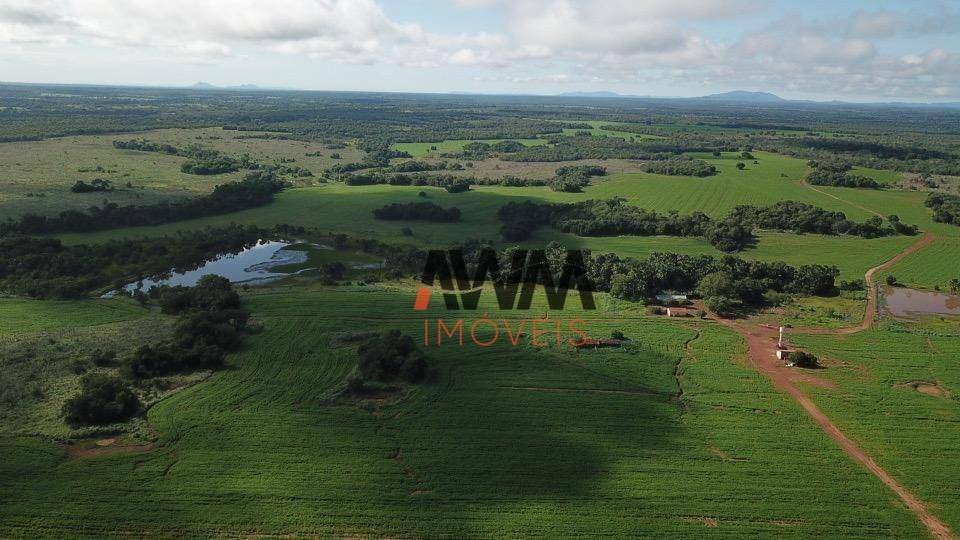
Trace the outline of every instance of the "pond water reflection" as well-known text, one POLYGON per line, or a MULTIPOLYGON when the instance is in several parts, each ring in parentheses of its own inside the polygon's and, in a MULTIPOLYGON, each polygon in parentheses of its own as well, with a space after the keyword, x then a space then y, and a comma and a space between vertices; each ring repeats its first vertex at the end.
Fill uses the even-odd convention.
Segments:
POLYGON ((952 315, 960 315, 960 296, 953 295, 937 292, 931 292, 899 287, 885 287, 883 293, 887 308, 891 314, 897 317, 908 317, 929 314, 952 315))

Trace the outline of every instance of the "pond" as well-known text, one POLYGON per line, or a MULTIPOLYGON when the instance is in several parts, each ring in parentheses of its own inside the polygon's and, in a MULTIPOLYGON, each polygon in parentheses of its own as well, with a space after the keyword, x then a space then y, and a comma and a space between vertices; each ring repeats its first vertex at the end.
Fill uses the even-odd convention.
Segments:
POLYGON ((126 285, 123 289, 128 292, 139 290, 146 292, 154 287, 164 285, 177 286, 195 286, 204 275, 221 275, 233 283, 246 284, 264 284, 292 274, 270 271, 276 266, 305 263, 307 259, 307 253, 301 250, 285 249, 292 243, 280 241, 262 241, 237 253, 219 255, 193 270, 182 272, 174 272, 164 279, 147 279, 126 285))
POLYGON ((883 291, 885 301, 888 311, 896 317, 910 317, 918 315, 936 314, 943 315, 960 315, 960 296, 953 295, 937 292, 931 292, 899 287, 885 287, 883 291))

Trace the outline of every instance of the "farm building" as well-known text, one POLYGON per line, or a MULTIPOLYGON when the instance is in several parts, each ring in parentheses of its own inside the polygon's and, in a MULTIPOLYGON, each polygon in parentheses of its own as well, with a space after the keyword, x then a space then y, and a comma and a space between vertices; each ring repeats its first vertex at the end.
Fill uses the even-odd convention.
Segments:
POLYGON ((684 294, 665 294, 658 294, 655 298, 661 303, 676 302, 688 302, 688 297, 684 294))

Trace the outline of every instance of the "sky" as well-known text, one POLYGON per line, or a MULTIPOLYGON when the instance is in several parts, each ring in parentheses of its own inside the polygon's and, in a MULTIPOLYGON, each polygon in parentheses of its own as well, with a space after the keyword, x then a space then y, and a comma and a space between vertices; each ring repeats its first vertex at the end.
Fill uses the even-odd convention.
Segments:
POLYGON ((769 91, 786 98, 855 101, 960 101, 960 0, 864 0, 365 0, 0 0, 0 81, 165 86, 186 86, 202 81, 221 86, 247 84, 315 90, 553 94, 568 92, 611 91, 630 95, 684 97, 734 90, 769 91))

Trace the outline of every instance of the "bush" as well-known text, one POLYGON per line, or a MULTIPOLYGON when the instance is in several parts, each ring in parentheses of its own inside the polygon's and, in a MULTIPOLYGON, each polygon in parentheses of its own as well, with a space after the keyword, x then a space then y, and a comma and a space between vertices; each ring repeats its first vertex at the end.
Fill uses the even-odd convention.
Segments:
POLYGON ((110 180, 99 179, 95 179, 89 184, 79 179, 71 188, 71 191, 75 193, 104 192, 114 191, 114 188, 110 180))
POLYGON ((135 415, 140 410, 140 401, 127 384, 117 377, 101 374, 87 374, 81 380, 81 392, 72 398, 68 399, 63 408, 63 412, 67 422, 72 426, 87 425, 102 425, 126 420, 135 415))
POLYGON ((803 351, 796 351, 789 354, 789 359, 795 366, 805 368, 815 368, 819 367, 819 362, 817 357, 810 353, 803 351))
POLYGON ((839 288, 844 291, 861 291, 866 289, 865 283, 863 279, 855 279, 850 281, 844 280, 840 282, 839 288))
POLYGON ((734 301, 727 297, 723 296, 713 296, 705 299, 704 304, 707 309, 721 316, 727 317, 731 316, 734 312, 735 305, 734 301))
POLYGON ((359 361, 358 368, 364 379, 384 381, 399 377, 410 382, 420 381, 427 373, 427 363, 424 355, 417 347, 411 337, 403 334, 398 330, 392 330, 373 337, 369 338, 359 345, 358 349, 359 361))

